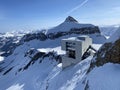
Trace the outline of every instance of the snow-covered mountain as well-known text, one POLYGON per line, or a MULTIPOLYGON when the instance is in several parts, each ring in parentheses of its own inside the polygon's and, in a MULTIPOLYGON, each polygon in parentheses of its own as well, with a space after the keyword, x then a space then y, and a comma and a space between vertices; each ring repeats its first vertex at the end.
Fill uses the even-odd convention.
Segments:
POLYGON ((118 29, 107 41, 100 49, 97 53, 96 55, 93 59, 93 61, 91 65, 89 70, 91 71, 87 74, 86 78, 85 82, 86 80, 85 88, 86 86, 87 90, 119 90, 120 88, 119 84, 120 82, 119 76, 120 74, 120 28, 118 28, 118 29))
POLYGON ((111 25, 107 26, 100 26, 100 30, 102 34, 109 38, 115 31, 116 33, 116 31, 119 27, 119 25, 111 25))
POLYGON ((45 32, 45 30, 39 30, 41 31, 36 30, 34 31, 15 31, 3 33, 0 33, 0 57, 1 55, 6 57, 7 56, 8 56, 13 53, 14 49, 18 46, 22 44, 21 40, 22 41, 21 39, 27 34, 30 34, 42 32, 45 32))
POLYGON ((1 33, 0 36, 0 55, 5 56, 7 56, 11 54, 14 50, 20 43, 19 44, 20 39, 27 33, 21 32, 7 32, 5 33, 1 33))
POLYGON ((82 24, 77 21, 77 20, 70 16, 68 16, 65 20, 64 22, 59 25, 48 30, 48 33, 55 33, 60 31, 61 32, 69 31, 70 29, 77 28, 77 29, 87 27, 96 27, 94 25, 90 24, 82 24))
MULTIPOLYGON (((92 89, 95 87, 94 81, 93 82, 89 84, 89 79, 91 79, 90 82, 95 79, 93 79, 89 78, 91 74, 96 75, 93 72, 94 69, 88 73, 89 68, 91 64, 91 60, 93 60, 93 56, 90 56, 85 59, 77 64, 69 67, 63 70, 62 68, 61 57, 65 52, 61 50, 61 39, 76 36, 83 34, 89 35, 93 40, 93 44, 92 46, 97 50, 106 42, 106 38, 102 35, 101 34, 99 28, 93 25, 89 24, 79 24, 78 21, 73 18, 69 16, 69 17, 66 18, 65 22, 63 22, 61 27, 61 24, 53 28, 48 30, 48 34, 44 31, 37 32, 25 34, 20 40, 21 44, 14 49, 12 53, 8 56, 3 58, 5 59, 4 60, 0 62, 0 90, 87 90, 90 88, 90 90, 99 90, 99 88, 92 89), (89 86, 93 85, 94 87, 89 86), (61 30, 63 30, 65 31, 61 31, 61 30)), ((107 67, 106 70, 108 70, 107 67)), ((98 83, 97 80, 96 83, 98 83)))
POLYGON ((64 36, 74 35, 74 36, 82 34, 86 34, 90 36, 92 39, 93 38, 93 43, 94 42, 98 43, 102 43, 105 42, 106 39, 104 35, 101 35, 101 33, 99 27, 91 24, 82 24, 78 23, 78 21, 73 18, 74 17, 68 16, 65 20, 64 22, 57 26, 47 30, 47 33, 46 30, 42 30, 41 32, 35 33, 26 34, 22 39, 21 41, 26 41, 24 42, 36 39, 39 39, 43 41, 49 39, 54 39, 64 36), (95 38, 92 37, 97 37, 95 38), (95 42, 98 41, 100 42, 95 42))

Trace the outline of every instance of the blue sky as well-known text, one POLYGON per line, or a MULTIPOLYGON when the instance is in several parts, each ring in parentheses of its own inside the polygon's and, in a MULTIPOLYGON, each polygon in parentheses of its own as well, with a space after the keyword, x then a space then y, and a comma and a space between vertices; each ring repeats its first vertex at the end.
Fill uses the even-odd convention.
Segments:
POLYGON ((80 23, 91 23, 97 25, 105 25, 120 24, 120 0, 0 0, 0 32, 3 32, 17 30, 32 30, 45 28, 49 28, 57 25, 64 21, 65 18, 70 15, 77 19, 80 23))

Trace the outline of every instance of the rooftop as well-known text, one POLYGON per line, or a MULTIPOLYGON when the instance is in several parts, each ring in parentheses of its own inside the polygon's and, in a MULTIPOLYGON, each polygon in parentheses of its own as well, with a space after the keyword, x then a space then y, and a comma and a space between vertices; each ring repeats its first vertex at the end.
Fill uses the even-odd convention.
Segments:
POLYGON ((90 37, 86 35, 81 35, 77 37, 69 37, 71 38, 64 39, 62 40, 66 40, 79 41, 85 41, 85 37, 86 38, 90 37))

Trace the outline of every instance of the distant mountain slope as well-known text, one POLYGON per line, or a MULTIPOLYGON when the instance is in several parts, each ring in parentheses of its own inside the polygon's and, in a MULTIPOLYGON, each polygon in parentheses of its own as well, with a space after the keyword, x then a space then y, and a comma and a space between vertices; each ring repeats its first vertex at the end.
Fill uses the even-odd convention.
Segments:
POLYGON ((104 64, 109 62, 116 63, 120 63, 120 55, 119 57, 120 53, 120 28, 118 28, 118 29, 106 42, 100 49, 97 53, 95 58, 96 60, 96 65, 101 66, 99 65, 104 65, 104 64))
POLYGON ((0 55, 5 56, 9 56, 11 53, 12 55, 12 53, 17 46, 21 44, 19 43, 20 39, 27 33, 21 32, 7 32, 5 33, 1 33, 0 36, 0 55))
POLYGON ((100 26, 100 30, 102 34, 108 37, 109 37, 120 27, 117 25, 113 25, 109 26, 100 26))
POLYGON ((114 42, 119 39, 120 39, 120 26, 113 34, 107 41, 108 42, 114 42))
POLYGON ((42 41, 44 41, 48 39, 51 39, 52 40, 65 36, 75 35, 73 36, 78 35, 84 35, 82 34, 89 35, 92 39, 93 37, 93 42, 100 43, 98 44, 103 43, 107 40, 106 39, 104 35, 101 35, 101 33, 99 27, 91 24, 82 24, 78 23, 78 21, 73 18, 74 17, 68 16, 63 23, 57 26, 50 29, 48 29, 47 34, 45 30, 37 33, 33 33, 27 34, 20 40, 26 42, 27 42, 31 40, 38 39, 42 41))
POLYGON ((77 28, 80 29, 78 28, 91 27, 96 27, 94 25, 90 24, 82 24, 77 21, 77 20, 70 16, 68 16, 65 20, 64 22, 57 26, 48 30, 48 33, 52 33, 61 32, 65 31, 63 32, 68 31, 73 28, 77 28))

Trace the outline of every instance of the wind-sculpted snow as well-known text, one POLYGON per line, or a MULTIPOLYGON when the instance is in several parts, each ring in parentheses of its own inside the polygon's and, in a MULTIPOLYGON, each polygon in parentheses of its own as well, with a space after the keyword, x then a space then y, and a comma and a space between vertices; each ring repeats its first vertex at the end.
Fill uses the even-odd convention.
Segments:
POLYGON ((100 67, 95 67, 88 75, 86 80, 87 82, 88 87, 87 90, 119 90, 120 88, 119 84, 120 82, 119 75, 120 77, 120 65, 118 64, 117 64, 108 63, 100 67))

